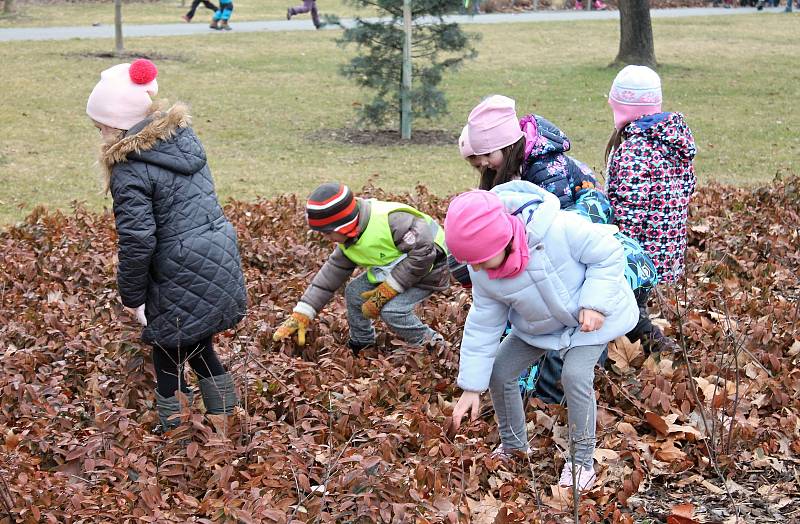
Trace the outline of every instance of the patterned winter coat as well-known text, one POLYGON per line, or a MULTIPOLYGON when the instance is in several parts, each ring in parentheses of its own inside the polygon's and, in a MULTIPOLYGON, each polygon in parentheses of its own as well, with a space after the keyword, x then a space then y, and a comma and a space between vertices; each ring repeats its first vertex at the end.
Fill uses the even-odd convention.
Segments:
POLYGON ((573 206, 586 190, 597 187, 597 181, 589 166, 565 154, 571 147, 570 141, 562 131, 543 117, 532 114, 520 119, 520 126, 526 138, 525 161, 522 168, 521 179, 536 184, 558 197, 562 209, 573 206))
POLYGON ((696 152, 695 140, 681 113, 660 113, 644 117, 627 125, 623 130, 622 141, 608 158, 607 193, 614 209, 616 223, 622 232, 639 242, 652 259, 662 282, 675 282, 684 271, 684 255, 686 247, 686 227, 689 203, 696 184, 693 162, 696 152))
POLYGON ((99 161, 109 174, 118 241, 118 287, 123 305, 136 308, 144 303, 147 324, 142 333, 143 341, 168 347, 185 346, 236 325, 245 316, 246 294, 235 229, 225 217, 217 199, 204 149, 190 126, 190 118, 184 105, 176 104, 167 112, 158 112, 132 127, 119 142, 104 148, 99 161))

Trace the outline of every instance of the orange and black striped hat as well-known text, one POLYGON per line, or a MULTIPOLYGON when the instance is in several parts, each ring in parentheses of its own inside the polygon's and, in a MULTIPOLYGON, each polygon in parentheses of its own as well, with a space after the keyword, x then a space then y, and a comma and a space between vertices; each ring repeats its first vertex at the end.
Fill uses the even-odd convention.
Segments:
POLYGON ((358 221, 358 205, 351 190, 348 186, 337 183, 326 183, 317 187, 308 198, 306 205, 306 211, 308 223, 311 229, 323 232, 336 232, 351 237, 356 236, 358 221))

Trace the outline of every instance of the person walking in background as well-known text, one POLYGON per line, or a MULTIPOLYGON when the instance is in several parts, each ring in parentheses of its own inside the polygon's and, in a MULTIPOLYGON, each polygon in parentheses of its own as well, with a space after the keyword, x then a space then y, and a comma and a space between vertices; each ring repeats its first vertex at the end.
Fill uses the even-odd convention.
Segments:
POLYGON ((661 283, 675 285, 684 272, 684 256, 687 244, 687 224, 689 204, 697 183, 693 163, 696 152, 695 140, 681 113, 662 112, 662 91, 660 78, 656 72, 645 66, 628 65, 614 78, 608 100, 613 114, 614 128, 605 150, 607 194, 613 207, 617 224, 622 232, 639 242, 653 261, 661 283))
POLYGON ((356 198, 347 186, 337 183, 326 183, 316 188, 307 199, 306 212, 310 229, 321 232, 326 239, 336 243, 336 247, 295 306, 292 314, 276 331, 273 338, 277 342, 297 333, 298 345, 304 345, 307 326, 359 267, 366 270, 347 284, 344 292, 350 335, 348 345, 355 354, 374 344, 376 336, 372 321, 380 316, 393 332, 412 345, 439 345, 444 338, 421 321, 414 312, 414 308, 434 292, 447 289, 449 281, 443 230, 431 217, 403 203, 356 198))
POLYGON ((233 29, 229 25, 229 20, 233 11, 234 6, 232 1, 223 1, 215 12, 212 18, 212 21, 209 27, 216 30, 229 30, 233 29))
POLYGON ((190 9, 186 14, 182 16, 185 22, 189 23, 193 18, 195 14, 197 9, 201 3, 208 9, 215 13, 219 8, 209 0, 193 0, 190 9))
POLYGON ((156 377, 156 409, 160 424, 156 432, 176 427, 181 407, 176 394, 179 388, 191 402, 192 394, 184 379, 184 366, 187 361, 198 377, 204 405, 209 414, 231 414, 238 402, 233 379, 222 364, 213 348, 213 335, 233 327, 244 317, 247 305, 246 294, 235 229, 225 216, 217 198, 204 149, 190 125, 191 119, 185 104, 177 103, 164 111, 150 99, 158 92, 157 69, 151 61, 141 59, 106 69, 88 98, 86 112, 100 132, 103 142, 99 162, 104 171, 107 191, 111 192, 118 243, 117 283, 122 304, 131 311, 142 327, 141 339, 152 346, 152 359, 156 377))
POLYGON ((288 8, 286 16, 287 20, 290 20, 292 16, 299 14, 305 13, 310 11, 312 22, 317 30, 323 26, 320 21, 316 4, 316 0, 303 0, 303 5, 295 7, 288 8))
POLYGON ((613 226, 589 223, 575 213, 561 211, 556 196, 529 182, 515 181, 493 187, 492 191, 475 190, 460 195, 451 201, 445 219, 446 244, 457 261, 468 263, 472 286, 472 303, 464 326, 457 383, 463 391, 452 412, 452 429, 457 430, 468 411, 474 421, 480 413, 480 394, 489 388, 502 443, 495 452, 498 458, 530 453, 523 404, 517 382, 521 373, 548 352, 561 354, 564 364, 561 380, 567 400, 571 450, 563 468, 558 485, 590 490, 596 479, 593 463, 597 408, 593 383, 595 364, 609 341, 628 332, 636 323, 638 316, 635 299, 624 277, 625 256, 621 245, 612 235, 613 226), (524 214, 510 215, 504 199, 527 203, 524 214), (512 331, 500 341, 509 319, 512 331))

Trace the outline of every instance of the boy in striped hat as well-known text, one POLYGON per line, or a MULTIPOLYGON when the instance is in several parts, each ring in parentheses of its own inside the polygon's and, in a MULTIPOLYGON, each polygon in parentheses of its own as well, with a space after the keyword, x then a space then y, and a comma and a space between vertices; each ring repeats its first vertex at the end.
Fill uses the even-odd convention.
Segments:
POLYGON ((307 200, 306 213, 309 227, 338 245, 307 288, 288 319, 276 330, 273 339, 277 342, 297 333, 298 345, 303 346, 309 323, 330 300, 335 292, 346 283, 357 267, 366 268, 361 274, 346 285, 345 296, 350 333, 348 346, 356 353, 375 342, 375 331, 371 322, 380 316, 393 332, 412 345, 436 344, 442 341, 442 337, 421 321, 414 312, 414 307, 433 293, 448 288, 449 276, 443 229, 429 216, 406 204, 368 199, 356 198, 347 186, 339 183, 325 183, 316 188, 307 200))

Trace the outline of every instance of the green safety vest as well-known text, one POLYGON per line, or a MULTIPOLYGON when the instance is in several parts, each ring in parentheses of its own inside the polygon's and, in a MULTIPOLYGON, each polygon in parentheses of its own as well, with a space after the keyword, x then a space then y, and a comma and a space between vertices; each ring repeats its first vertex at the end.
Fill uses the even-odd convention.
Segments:
POLYGON ((369 220, 366 228, 356 242, 348 247, 343 244, 338 245, 347 258, 359 266, 369 268, 367 272, 369 281, 373 284, 379 282, 372 269, 391 267, 393 262, 404 254, 395 247, 388 219, 391 212, 400 211, 407 212, 424 219, 429 225, 433 234, 435 244, 447 253, 445 242, 444 230, 430 216, 402 203, 388 202, 370 199, 371 209, 369 220))

